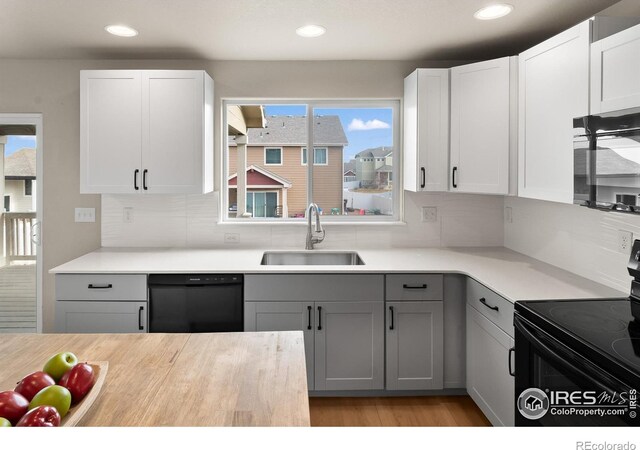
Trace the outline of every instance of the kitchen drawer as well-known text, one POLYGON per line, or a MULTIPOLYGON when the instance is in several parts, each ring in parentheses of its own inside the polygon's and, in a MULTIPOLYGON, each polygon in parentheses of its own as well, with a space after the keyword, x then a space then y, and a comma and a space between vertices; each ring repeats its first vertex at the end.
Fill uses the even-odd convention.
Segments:
POLYGON ((509 335, 513 337, 514 333, 513 328, 513 323, 514 307, 513 303, 497 294, 469 277, 467 280, 467 304, 473 307, 509 335))
POLYGON ((384 275, 369 274, 348 275, 344 274, 249 274, 245 275, 244 294, 245 301, 361 301, 384 301, 384 275))
POLYGON ((443 275, 435 274, 395 274, 386 276, 386 301, 416 301, 443 300, 443 275))
POLYGON ((147 276, 138 274, 134 275, 112 274, 60 274, 56 276, 56 300, 75 301, 102 301, 106 300, 113 301, 147 301, 147 276))

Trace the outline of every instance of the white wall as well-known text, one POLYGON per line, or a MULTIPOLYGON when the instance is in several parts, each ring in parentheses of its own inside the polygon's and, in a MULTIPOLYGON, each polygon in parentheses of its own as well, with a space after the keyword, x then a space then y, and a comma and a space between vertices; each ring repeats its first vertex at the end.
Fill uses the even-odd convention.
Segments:
POLYGON ((630 278, 626 270, 629 252, 618 252, 618 230, 632 231, 635 238, 640 239, 640 217, 628 214, 602 212, 579 206, 519 198, 507 197, 504 206, 512 208, 513 223, 505 223, 505 246, 512 249, 577 274, 625 292, 629 290, 630 278))
MULTIPOLYGON (((35 211, 35 195, 25 196, 25 184, 24 180, 5 180, 4 195, 11 197, 10 204, 11 212, 22 212, 35 211)), ((32 193, 35 194, 36 190, 36 185, 34 179, 32 189, 32 193)))
MULTIPOLYGON (((102 245, 106 247, 147 247, 151 246, 170 247, 210 247, 305 248, 306 225, 283 225, 218 224, 218 193, 204 195, 170 195, 152 196, 104 195, 102 199, 102 245), (224 233, 239 233, 240 244, 224 244, 224 233), (133 223, 123 223, 123 207, 133 207, 133 223)), ((318 248, 372 248, 463 246, 501 246, 503 242, 503 198, 499 196, 448 194, 405 193, 405 225, 360 225, 354 226, 325 224, 326 232, 325 242, 318 248), (438 208, 437 222, 425 223, 421 221, 421 206, 434 206, 438 208)))

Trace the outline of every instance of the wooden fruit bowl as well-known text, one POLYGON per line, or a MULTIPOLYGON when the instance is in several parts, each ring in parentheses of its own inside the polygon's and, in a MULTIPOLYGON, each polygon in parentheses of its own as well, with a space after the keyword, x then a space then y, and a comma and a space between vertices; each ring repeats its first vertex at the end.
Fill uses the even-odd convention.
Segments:
POLYGON ((95 362, 86 362, 94 369, 95 379, 95 384, 82 401, 77 404, 72 406, 66 416, 62 418, 60 426, 71 427, 76 426, 91 407, 95 400, 97 398, 104 383, 108 369, 108 362, 104 361, 99 361, 95 362))

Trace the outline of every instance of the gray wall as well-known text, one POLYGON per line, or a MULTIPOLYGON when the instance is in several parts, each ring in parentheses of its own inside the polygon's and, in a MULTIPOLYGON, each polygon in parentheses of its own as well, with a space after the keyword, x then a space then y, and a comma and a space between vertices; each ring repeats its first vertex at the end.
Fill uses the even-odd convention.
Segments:
MULTIPOLYGON (((79 194, 79 70, 84 69, 205 69, 216 81, 216 105, 224 97, 355 98, 362 97, 401 98, 403 89, 403 78, 417 67, 447 67, 454 63, 344 61, 336 62, 241 62, 225 61, 77 60, 0 60, 0 113, 42 113, 44 117, 44 184, 43 255, 45 275, 44 281, 43 312, 44 331, 51 331, 54 323, 54 276, 45 273, 51 268, 99 247, 101 234, 100 223, 100 196, 79 194), (74 223, 74 207, 93 207, 97 209, 97 223, 74 223)), ((216 140, 216 164, 219 164, 219 144, 216 140)), ((220 124, 218 113, 215 129, 219 134, 220 124)), ((220 182, 216 179, 216 191, 220 182)))

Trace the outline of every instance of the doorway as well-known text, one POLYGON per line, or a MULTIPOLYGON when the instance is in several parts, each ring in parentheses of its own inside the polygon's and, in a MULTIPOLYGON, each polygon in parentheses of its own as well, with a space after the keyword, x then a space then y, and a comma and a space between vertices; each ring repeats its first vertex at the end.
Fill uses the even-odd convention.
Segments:
POLYGON ((42 114, 0 114, 0 172, 2 176, 0 187, 4 201, 0 221, 0 333, 34 333, 42 331, 42 255, 40 240, 42 217, 42 114))

